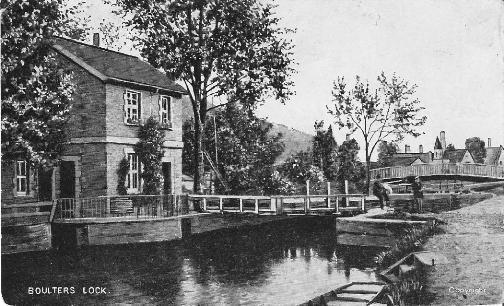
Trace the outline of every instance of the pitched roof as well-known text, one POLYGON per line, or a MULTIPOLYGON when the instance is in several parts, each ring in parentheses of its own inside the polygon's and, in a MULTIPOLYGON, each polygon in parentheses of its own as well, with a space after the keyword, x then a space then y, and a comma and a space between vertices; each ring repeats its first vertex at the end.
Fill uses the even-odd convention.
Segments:
POLYGON ((442 145, 439 139, 439 137, 436 137, 436 139, 434 149, 442 149, 442 145))
POLYGON ((445 151, 443 155, 443 159, 448 159, 450 163, 456 163, 461 162, 463 158, 468 150, 466 149, 454 149, 456 150, 446 151, 445 151))
POLYGON ((391 161, 392 166, 409 166, 415 161, 420 158, 416 157, 412 156, 413 157, 398 157, 394 158, 394 156, 391 161))
POLYGON ((53 44, 55 50, 103 81, 113 83, 125 83, 142 87, 142 85, 156 89, 183 94, 187 93, 184 88, 170 79, 163 73, 158 70, 151 65, 134 56, 90 45, 64 38, 56 37, 53 44))
POLYGON ((419 159, 424 163, 429 163, 430 161, 430 152, 425 152, 427 153, 397 153, 392 156, 390 160, 392 166, 408 166, 418 159, 419 159))
POLYGON ((486 156, 484 162, 484 164, 491 165, 496 165, 498 160, 499 160, 501 153, 504 149, 502 146, 498 146, 500 147, 487 147, 486 150, 486 156))

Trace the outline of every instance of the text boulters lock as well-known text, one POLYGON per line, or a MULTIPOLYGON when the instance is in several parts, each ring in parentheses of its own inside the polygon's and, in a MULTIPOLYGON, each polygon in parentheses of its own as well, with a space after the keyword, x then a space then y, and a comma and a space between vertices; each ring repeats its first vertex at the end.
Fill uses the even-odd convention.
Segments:
POLYGON ((54 286, 52 287, 28 287, 27 294, 34 295, 64 295, 62 294, 69 295, 77 294, 94 295, 100 295, 107 294, 106 287, 94 286, 79 287, 71 286, 54 286))

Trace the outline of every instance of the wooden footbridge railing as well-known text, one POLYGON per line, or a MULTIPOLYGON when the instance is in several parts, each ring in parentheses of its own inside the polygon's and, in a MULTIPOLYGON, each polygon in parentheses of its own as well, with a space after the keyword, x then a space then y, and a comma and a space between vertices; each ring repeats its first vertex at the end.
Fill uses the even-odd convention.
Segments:
POLYGON ((424 176, 447 175, 472 176, 479 177, 484 177, 500 179, 504 179, 504 166, 472 164, 420 164, 418 165, 404 166, 380 168, 371 170, 371 179, 375 179, 379 174, 381 178, 402 178, 410 176, 424 176))
POLYGON ((334 194, 332 195, 296 195, 282 196, 278 195, 272 196, 247 196, 225 195, 189 195, 189 202, 193 202, 195 207, 200 206, 204 212, 221 213, 225 212, 244 213, 267 214, 273 215, 290 214, 316 214, 339 213, 345 211, 365 211, 365 195, 359 194, 334 194))
POLYGON ((303 195, 281 196, 247 196, 225 195, 131 195, 110 197, 108 196, 76 199, 70 198, 54 199, 49 221, 60 220, 94 218, 160 218, 186 215, 190 214, 190 206, 202 208, 203 212, 216 213, 230 212, 241 213, 249 213, 273 215, 290 214, 324 214, 337 213, 345 211, 365 211, 365 196, 360 194, 335 194, 331 195, 303 195))

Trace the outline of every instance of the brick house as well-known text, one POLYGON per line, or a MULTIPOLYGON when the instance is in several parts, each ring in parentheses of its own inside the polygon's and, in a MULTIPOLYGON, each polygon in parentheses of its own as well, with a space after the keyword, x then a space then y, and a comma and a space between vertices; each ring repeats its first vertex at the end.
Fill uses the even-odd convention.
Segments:
POLYGON ((142 184, 140 177, 141 167, 133 148, 134 144, 138 142, 137 134, 139 123, 151 116, 157 119, 163 124, 166 134, 163 162, 163 193, 181 193, 182 189, 182 97, 185 93, 185 89, 156 69, 139 58, 99 47, 99 38, 95 36, 94 44, 90 45, 67 39, 56 38, 53 49, 66 68, 72 72, 76 88, 67 130, 69 142, 65 144, 65 149, 56 168, 46 171, 29 169, 25 161, 19 160, 2 167, 2 204, 17 204, 52 200, 58 198, 75 198, 117 195, 119 162, 124 158, 128 159, 129 167, 126 182, 127 192, 133 194, 141 192, 142 184))

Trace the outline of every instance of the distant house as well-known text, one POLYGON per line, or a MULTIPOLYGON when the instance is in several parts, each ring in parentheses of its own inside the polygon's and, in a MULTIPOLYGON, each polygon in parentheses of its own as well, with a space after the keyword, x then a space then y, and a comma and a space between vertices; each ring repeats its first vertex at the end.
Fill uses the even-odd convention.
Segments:
POLYGON ((486 148, 486 156, 484 162, 485 164, 490 165, 497 165, 501 166, 504 165, 504 148, 502 145, 497 147, 492 147, 490 146, 486 148))
POLYGON ((48 201, 57 198, 73 198, 117 195, 119 162, 125 157, 129 164, 125 186, 129 194, 142 193, 142 181, 140 177, 142 166, 134 150, 134 144, 138 142, 137 133, 140 123, 152 116, 160 122, 165 130, 164 155, 162 159, 163 193, 182 193, 182 139, 181 100, 186 90, 156 69, 139 58, 99 47, 99 38, 95 37, 95 45, 89 45, 68 39, 56 38, 53 46, 54 52, 68 70, 73 72, 76 88, 67 130, 69 138, 57 167, 46 171, 39 169, 30 169, 25 160, 18 160, 2 167, 2 204, 48 201))
POLYGON ((471 153, 466 149, 454 149, 456 150, 449 151, 445 151, 443 154, 443 160, 448 163, 453 164, 465 164, 474 163, 474 159, 471 153))
MULTIPOLYGON (((476 162, 470 151, 466 149, 461 149, 447 150, 445 135, 445 131, 441 131, 439 136, 435 140, 433 152, 428 152, 424 153, 422 144, 419 147, 419 152, 410 152, 410 145, 405 145, 405 153, 397 153, 392 156, 391 160, 392 166, 407 166, 419 164, 427 164, 431 163, 438 164, 472 164, 476 162)), ((486 155, 483 164, 487 165, 504 166, 504 148, 502 145, 498 146, 491 146, 491 140, 489 137, 486 149, 486 155)))
POLYGON ((419 152, 410 152, 410 146, 405 144, 405 153, 397 153, 392 156, 391 161, 391 166, 407 166, 419 164, 427 164, 432 162, 433 154, 432 152, 423 152, 423 147, 421 144, 419 147, 419 152))

